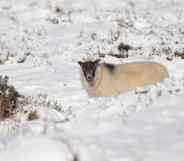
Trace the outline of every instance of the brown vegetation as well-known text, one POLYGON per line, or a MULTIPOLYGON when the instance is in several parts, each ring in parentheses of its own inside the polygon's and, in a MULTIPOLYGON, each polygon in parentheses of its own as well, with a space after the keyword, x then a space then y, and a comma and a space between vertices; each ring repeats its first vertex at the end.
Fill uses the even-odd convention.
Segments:
POLYGON ((175 54, 175 57, 181 57, 179 58, 184 59, 184 52, 179 52, 177 51, 173 54, 175 54))
POLYGON ((20 96, 19 94, 13 86, 8 84, 8 77, 6 76, 4 77, 0 76, 0 118, 1 120, 7 118, 8 118, 14 114, 17 108, 17 103, 19 95, 20 96))
POLYGON ((28 121, 36 120, 39 119, 39 115, 37 111, 36 110, 32 112, 28 115, 28 121))

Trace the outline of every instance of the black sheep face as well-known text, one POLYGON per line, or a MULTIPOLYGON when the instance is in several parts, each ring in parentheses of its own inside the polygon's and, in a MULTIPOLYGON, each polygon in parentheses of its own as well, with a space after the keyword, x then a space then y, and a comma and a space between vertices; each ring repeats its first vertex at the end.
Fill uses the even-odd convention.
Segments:
POLYGON ((96 70, 100 60, 96 60, 94 61, 90 61, 82 62, 80 61, 78 62, 81 67, 86 80, 89 82, 93 82, 95 78, 96 70))

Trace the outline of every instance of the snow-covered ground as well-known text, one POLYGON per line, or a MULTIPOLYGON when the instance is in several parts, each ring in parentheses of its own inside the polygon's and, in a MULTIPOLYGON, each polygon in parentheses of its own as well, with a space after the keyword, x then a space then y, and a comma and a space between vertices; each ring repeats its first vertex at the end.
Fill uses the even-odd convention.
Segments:
POLYGON ((178 0, 100 0, 8 0, 0 0, 0 59, 2 63, 0 67, 0 75, 9 75, 10 81, 20 93, 27 97, 28 103, 21 107, 15 118, 5 120, 0 122, 0 161, 82 161, 184 161, 184 130, 183 126, 184 118, 184 60, 174 56, 174 52, 184 52, 184 0, 178 0), (170 78, 157 86, 150 86, 123 94, 117 97, 99 98, 89 98, 80 83, 78 60, 88 57, 99 57, 99 53, 106 54, 102 61, 113 63, 121 63, 141 60, 148 61, 154 61, 164 64, 169 70, 170 78), (109 56, 113 54, 119 54, 117 48, 120 42, 134 46, 133 50, 129 50, 127 58, 121 59, 109 56), (27 112, 37 110, 41 119, 33 121, 27 121, 27 112))

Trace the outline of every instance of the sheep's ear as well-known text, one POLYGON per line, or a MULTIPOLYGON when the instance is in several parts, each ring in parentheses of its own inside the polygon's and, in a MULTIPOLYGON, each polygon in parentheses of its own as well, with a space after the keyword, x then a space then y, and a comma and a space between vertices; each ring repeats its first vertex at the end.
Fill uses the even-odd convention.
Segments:
POLYGON ((83 63, 84 62, 78 61, 78 64, 81 66, 83 63))
POLYGON ((96 62, 94 63, 98 64, 100 61, 100 59, 98 59, 94 61, 96 62))

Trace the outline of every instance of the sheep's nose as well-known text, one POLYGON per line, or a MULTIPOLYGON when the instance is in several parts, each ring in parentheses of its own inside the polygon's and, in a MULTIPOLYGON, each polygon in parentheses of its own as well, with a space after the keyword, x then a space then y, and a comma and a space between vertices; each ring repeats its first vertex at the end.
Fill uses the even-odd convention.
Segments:
POLYGON ((91 75, 87 75, 87 79, 88 81, 92 80, 92 76, 91 75))

